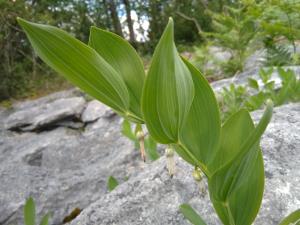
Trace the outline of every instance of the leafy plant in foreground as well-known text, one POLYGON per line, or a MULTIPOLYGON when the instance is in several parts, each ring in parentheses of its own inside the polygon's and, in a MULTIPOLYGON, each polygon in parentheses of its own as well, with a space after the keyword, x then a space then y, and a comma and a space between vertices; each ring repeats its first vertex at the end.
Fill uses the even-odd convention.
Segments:
MULTIPOLYGON (((37 225, 36 220, 35 203, 33 199, 34 198, 29 198, 26 202, 24 208, 24 224, 27 225, 37 225)), ((48 223, 50 215, 49 214, 45 214, 47 215, 44 215, 40 223, 40 225, 48 225, 48 223)))
POLYGON ((195 67, 185 59, 180 57, 175 47, 174 38, 173 22, 171 18, 155 50, 150 68, 146 77, 140 59, 134 50, 126 41, 115 35, 92 26, 91 31, 89 46, 82 43, 65 32, 54 27, 32 23, 18 19, 38 55, 54 69, 92 96, 109 106, 126 119, 137 124, 136 136, 142 144, 144 135, 141 124, 145 124, 150 135, 157 142, 168 145, 167 150, 168 158, 173 155, 174 150, 186 161, 195 167, 196 172, 206 174, 210 198, 219 217, 225 225, 250 225, 256 217, 261 203, 264 186, 264 171, 262 155, 259 145, 260 138, 269 123, 272 113, 272 103, 268 101, 266 109, 259 123, 255 126, 248 111, 240 110, 232 116, 222 125, 217 101, 209 83, 195 67))

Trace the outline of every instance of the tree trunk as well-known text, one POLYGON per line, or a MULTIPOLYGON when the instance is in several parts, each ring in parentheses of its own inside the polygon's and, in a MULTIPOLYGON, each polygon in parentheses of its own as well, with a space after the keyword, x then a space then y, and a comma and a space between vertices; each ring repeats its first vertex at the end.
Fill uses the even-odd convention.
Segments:
MULTIPOLYGON (((110 13, 109 13, 106 0, 103 0, 102 3, 104 8, 105 16, 105 27, 110 29, 112 24, 111 23, 110 13)), ((100 15, 99 16, 100 18, 100 15)))
POLYGON ((115 31, 119 36, 124 37, 121 26, 120 21, 118 16, 116 7, 115 2, 114 0, 109 0, 108 2, 111 17, 113 25, 115 31))
POLYGON ((165 24, 162 26, 161 22, 162 18, 161 11, 161 2, 156 0, 149 0, 149 13, 150 17, 149 20, 150 26, 149 33, 149 37, 152 43, 156 43, 159 39, 161 34, 162 34, 163 28, 165 24))
POLYGON ((129 38, 130 42, 134 47, 135 45, 135 36, 133 28, 133 24, 131 16, 131 9, 130 5, 129 0, 123 0, 123 2, 125 6, 127 21, 127 23, 129 31, 129 38))

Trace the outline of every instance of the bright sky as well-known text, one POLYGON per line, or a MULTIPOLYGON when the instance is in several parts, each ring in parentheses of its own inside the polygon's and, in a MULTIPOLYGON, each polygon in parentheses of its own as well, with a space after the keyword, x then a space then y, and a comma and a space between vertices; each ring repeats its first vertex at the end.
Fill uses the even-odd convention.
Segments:
MULTIPOLYGON (((133 9, 131 12, 131 16, 133 23, 133 27, 135 35, 136 40, 139 42, 144 42, 147 40, 148 34, 149 23, 148 19, 144 16, 143 15, 140 19, 140 24, 138 21, 138 17, 135 11, 133 9)), ((123 32, 125 36, 125 38, 129 39, 129 30, 126 21, 126 14, 122 14, 124 15, 120 15, 120 21, 122 25, 123 32)))

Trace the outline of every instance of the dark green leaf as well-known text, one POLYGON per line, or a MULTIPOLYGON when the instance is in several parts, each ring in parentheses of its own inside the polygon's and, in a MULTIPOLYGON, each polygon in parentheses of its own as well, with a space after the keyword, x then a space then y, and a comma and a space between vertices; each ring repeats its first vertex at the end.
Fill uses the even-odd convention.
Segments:
POLYGON ((117 180, 112 176, 111 175, 108 179, 108 183, 107 186, 109 191, 111 191, 115 189, 118 185, 119 184, 117 180))
POLYGON ((35 51, 47 64, 74 84, 90 95, 119 112, 124 114, 128 114, 129 102, 129 94, 125 83, 113 67, 108 64, 95 50, 81 42, 65 32, 55 27, 28 22, 22 19, 18 18, 19 23, 25 31, 35 51))
POLYGON ((295 211, 290 214, 285 218, 281 221, 279 225, 300 225, 300 209, 299 209, 295 211))
POLYGON ((254 79, 252 78, 248 78, 248 85, 252 88, 258 90, 259 88, 258 82, 254 79))
POLYGON ((206 224, 200 216, 190 205, 186 204, 182 204, 181 206, 180 204, 180 210, 182 214, 183 214, 186 219, 188 219, 191 224, 196 225, 206 225, 206 224))
POLYGON ((26 202, 24 208, 24 221, 25 225, 35 225, 35 215, 36 217, 35 209, 35 204, 33 198, 30 197, 26 202))
POLYGON ((193 99, 194 93, 194 88, 191 75, 188 69, 180 57, 176 49, 173 39, 173 22, 171 18, 155 50, 151 65, 148 73, 144 87, 142 101, 142 109, 145 121, 149 132, 154 139, 161 143, 167 144, 170 143, 176 143, 178 140, 178 134, 183 122, 187 115, 193 99))
POLYGON ((140 118, 141 123, 142 122, 142 118, 140 106, 143 84, 144 84, 145 74, 142 62, 135 50, 129 43, 119 36, 113 33, 94 27, 92 27, 90 33, 89 45, 97 51, 99 55, 103 57, 118 73, 124 81, 127 87, 130 97, 130 110, 136 117, 140 118))

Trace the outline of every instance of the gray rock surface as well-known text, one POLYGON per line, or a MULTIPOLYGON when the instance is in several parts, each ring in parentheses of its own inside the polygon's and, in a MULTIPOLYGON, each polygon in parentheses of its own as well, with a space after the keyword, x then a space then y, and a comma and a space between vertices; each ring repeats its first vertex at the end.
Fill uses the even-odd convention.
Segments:
POLYGON ((244 71, 246 71, 250 70, 254 68, 258 68, 263 66, 263 63, 265 59, 266 55, 266 50, 264 49, 259 49, 254 52, 249 56, 245 59, 244 66, 244 71))
POLYGON ((53 216, 51 220, 51 224, 59 225, 63 220, 73 209, 77 207, 81 209, 86 208, 89 204, 103 196, 107 191, 106 185, 108 177, 112 175, 121 183, 132 176, 132 174, 137 173, 143 165, 140 161, 139 152, 133 148, 133 144, 121 135, 119 130, 120 126, 120 118, 116 116, 111 118, 101 118, 93 124, 88 125, 82 130, 76 130, 60 127, 53 130, 36 133, 29 132, 18 134, 11 132, 3 132, 0 139, 0 225, 22 225, 22 209, 25 199, 31 196, 36 200, 37 208, 37 212, 39 216, 46 212, 52 212, 53 216))
MULTIPOLYGON (((216 92, 220 92, 223 88, 224 87, 228 87, 232 82, 236 85, 243 85, 247 84, 248 80, 248 78, 252 78, 258 81, 259 86, 263 86, 263 83, 259 76, 259 68, 255 67, 253 68, 248 70, 244 72, 240 73, 235 76, 231 78, 221 80, 211 83, 211 85, 216 92)), ((280 88, 281 84, 281 80, 278 74, 278 72, 276 68, 275 67, 270 80, 273 80, 275 83, 275 88, 280 88)), ((287 66, 285 67, 281 67, 285 70, 289 69, 293 71, 295 71, 294 72, 298 79, 300 79, 300 67, 298 66, 287 66)))
POLYGON ((70 98, 64 98, 56 99, 50 102, 38 104, 37 105, 28 107, 28 106, 14 112, 14 113, 10 114, 5 123, 5 128, 11 130, 31 131, 39 129, 62 120, 76 118, 80 116, 83 109, 85 105, 85 99, 82 97, 72 97, 70 98))
MULTIPOLYGON (((120 131, 121 119, 110 110, 95 101, 87 102, 77 90, 72 90, 53 94, 37 100, 14 104, 12 108, 7 110, 0 109, 0 225, 23 225, 22 210, 26 198, 32 196, 36 201, 38 217, 47 212, 53 212, 50 225, 60 225, 63 219, 76 207, 83 209, 82 213, 73 221, 71 225, 127 225, 146 224, 163 225, 167 224, 182 225, 189 224, 178 211, 178 207, 181 203, 188 202, 206 219, 209 225, 216 225, 220 224, 209 201, 208 194, 199 193, 199 185, 191 177, 192 168, 182 160, 177 158, 177 174, 171 179, 168 174, 164 157, 153 163, 141 163, 139 151, 135 150, 133 143, 122 136, 120 131), (107 178, 112 175, 121 183, 114 191, 107 193, 107 178), (11 131, 9 124, 17 123, 18 132, 11 131), (12 119, 25 114, 27 122, 22 124, 22 120, 12 119), (36 119, 43 115, 44 120, 36 119), (25 129, 31 126, 36 128, 25 129)), ((266 187, 262 208, 255 224, 260 225, 276 225, 283 216, 300 207, 300 164, 300 107, 299 103, 276 107, 272 122, 262 140, 266 170, 266 187)), ((253 117, 257 119, 262 114, 258 111, 253 113, 253 117)))
POLYGON ((96 100, 93 100, 89 102, 86 107, 82 114, 81 118, 83 122, 92 122, 96 120, 101 117, 107 117, 111 116, 112 110, 108 107, 100 102, 96 100))
POLYGON ((77 97, 84 96, 84 95, 79 89, 75 88, 67 90, 66 90, 53 93, 43 97, 33 100, 29 100, 18 102, 17 101, 14 105, 13 103, 13 109, 16 110, 23 110, 23 109, 37 106, 51 102, 58 99, 64 98, 77 97))
POLYGON ((208 50, 209 54, 213 56, 215 60, 219 61, 220 62, 225 62, 229 60, 232 56, 232 54, 228 51, 224 50, 223 48, 216 46, 210 46, 208 50))
MULTIPOLYGON (((190 203, 203 217, 208 225, 216 225, 220 224, 214 212, 208 197, 207 193, 203 196, 199 191, 199 187, 194 181, 191 176, 192 168, 181 159, 177 159, 177 172, 173 179, 170 178, 165 167, 165 159, 163 156, 161 159, 148 166, 143 172, 117 187, 114 191, 101 197, 94 203, 85 209, 71 224, 74 225, 97 225, 101 224, 130 225, 146 225, 150 224, 161 225, 169 224, 176 225, 188 224, 178 210, 179 205, 185 202, 190 203)), ((266 180, 265 192, 262 207, 255 223, 257 225, 277 225, 283 217, 300 207, 300 133, 300 104, 291 104, 276 108, 274 114, 273 119, 262 139, 261 144, 264 153, 266 180)), ((261 111, 253 112, 253 118, 257 121, 261 115, 261 111)))
POLYGON ((114 176, 121 183, 139 171, 144 165, 140 160, 139 151, 135 150, 132 143, 122 136, 120 130, 121 119, 113 112, 103 105, 98 115, 99 105, 96 101, 86 102, 79 90, 75 89, 56 93, 39 99, 14 104, 10 109, 0 108, 0 225, 23 225, 23 206, 26 198, 32 196, 36 201, 38 217, 47 212, 52 212, 53 216, 50 224, 55 225, 62 224, 63 219, 76 207, 83 209, 107 192, 107 180, 110 175, 114 176), (84 112, 89 119, 83 119, 84 112), (17 132, 8 129, 15 129, 19 131, 17 132))

